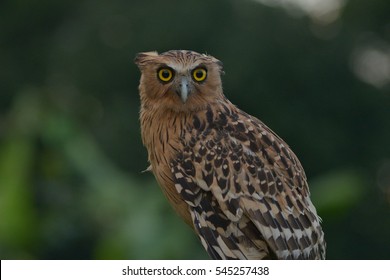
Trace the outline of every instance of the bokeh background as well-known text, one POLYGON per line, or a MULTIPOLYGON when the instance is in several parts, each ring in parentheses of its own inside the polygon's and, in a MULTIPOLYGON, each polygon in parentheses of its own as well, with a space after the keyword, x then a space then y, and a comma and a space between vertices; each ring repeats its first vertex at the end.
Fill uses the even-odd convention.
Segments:
POLYGON ((287 141, 302 161, 309 179, 313 200, 322 219, 328 245, 327 258, 332 259, 390 259, 390 0, 250 0, 132 1, 118 0, 38 1, 3 0, 0 6, 0 259, 199 259, 208 258, 196 237, 170 208, 151 174, 141 172, 147 168, 147 156, 140 139, 138 116, 139 100, 137 88, 140 75, 132 60, 139 51, 186 49, 209 53, 223 61, 226 73, 223 78, 225 93, 231 101, 247 112, 261 119, 287 141))

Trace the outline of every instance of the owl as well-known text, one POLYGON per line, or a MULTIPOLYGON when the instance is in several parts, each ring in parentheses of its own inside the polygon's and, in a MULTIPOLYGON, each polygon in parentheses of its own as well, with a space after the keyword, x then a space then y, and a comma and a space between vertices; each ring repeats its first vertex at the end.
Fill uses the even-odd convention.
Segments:
POLYGON ((192 227, 211 258, 216 259, 324 259, 326 247, 319 217, 311 200, 305 173, 297 157, 285 142, 261 121, 239 109, 226 98, 223 92, 221 78, 223 66, 219 60, 209 55, 185 50, 172 50, 160 54, 153 52, 139 53, 134 60, 141 72, 139 90, 141 106, 140 111, 140 120, 142 140, 148 152, 149 170, 152 171, 167 199, 181 218, 192 227))

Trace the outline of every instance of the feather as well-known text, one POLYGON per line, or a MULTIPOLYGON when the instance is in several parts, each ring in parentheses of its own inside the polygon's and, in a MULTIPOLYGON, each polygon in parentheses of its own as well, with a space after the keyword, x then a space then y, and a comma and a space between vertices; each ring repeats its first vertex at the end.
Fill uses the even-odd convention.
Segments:
POLYGON ((212 259, 324 259, 326 245, 319 217, 310 199, 310 194, 305 173, 298 159, 286 143, 261 121, 237 108, 223 95, 221 83, 222 65, 216 58, 189 51, 170 51, 159 55, 155 53, 142 53, 135 59, 142 72, 140 86, 141 106, 140 121, 143 142, 148 151, 152 171, 169 201, 180 216, 194 229, 212 259), (201 67, 208 73, 205 81, 199 82, 195 80, 188 84, 188 99, 183 103, 177 93, 182 87, 180 77, 187 75, 186 81, 190 81, 192 70, 201 67), (159 82, 156 73, 158 67, 168 67, 176 72, 169 83, 159 82))

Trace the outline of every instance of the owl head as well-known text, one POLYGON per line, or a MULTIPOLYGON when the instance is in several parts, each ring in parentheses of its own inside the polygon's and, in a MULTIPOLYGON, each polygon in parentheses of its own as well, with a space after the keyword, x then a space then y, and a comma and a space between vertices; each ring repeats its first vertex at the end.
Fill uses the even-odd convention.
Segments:
POLYGON ((207 105, 217 102, 223 97, 221 83, 222 63, 214 57, 192 51, 178 50, 173 50, 159 54, 156 52, 146 52, 140 53, 136 56, 135 61, 142 73, 139 88, 142 106, 157 106, 161 109, 167 109, 175 111, 184 111, 188 110, 192 111, 201 110, 207 107, 207 105))

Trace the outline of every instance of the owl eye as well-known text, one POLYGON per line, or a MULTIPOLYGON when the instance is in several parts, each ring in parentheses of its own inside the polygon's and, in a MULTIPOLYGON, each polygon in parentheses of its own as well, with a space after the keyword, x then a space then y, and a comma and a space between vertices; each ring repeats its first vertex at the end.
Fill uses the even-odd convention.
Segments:
POLYGON ((158 78, 163 82, 168 82, 172 79, 174 74, 172 69, 168 68, 162 68, 158 70, 158 78))
POLYGON ((207 72, 206 69, 202 68, 197 68, 192 71, 192 73, 193 79, 198 82, 201 82, 205 80, 207 76, 207 72))

